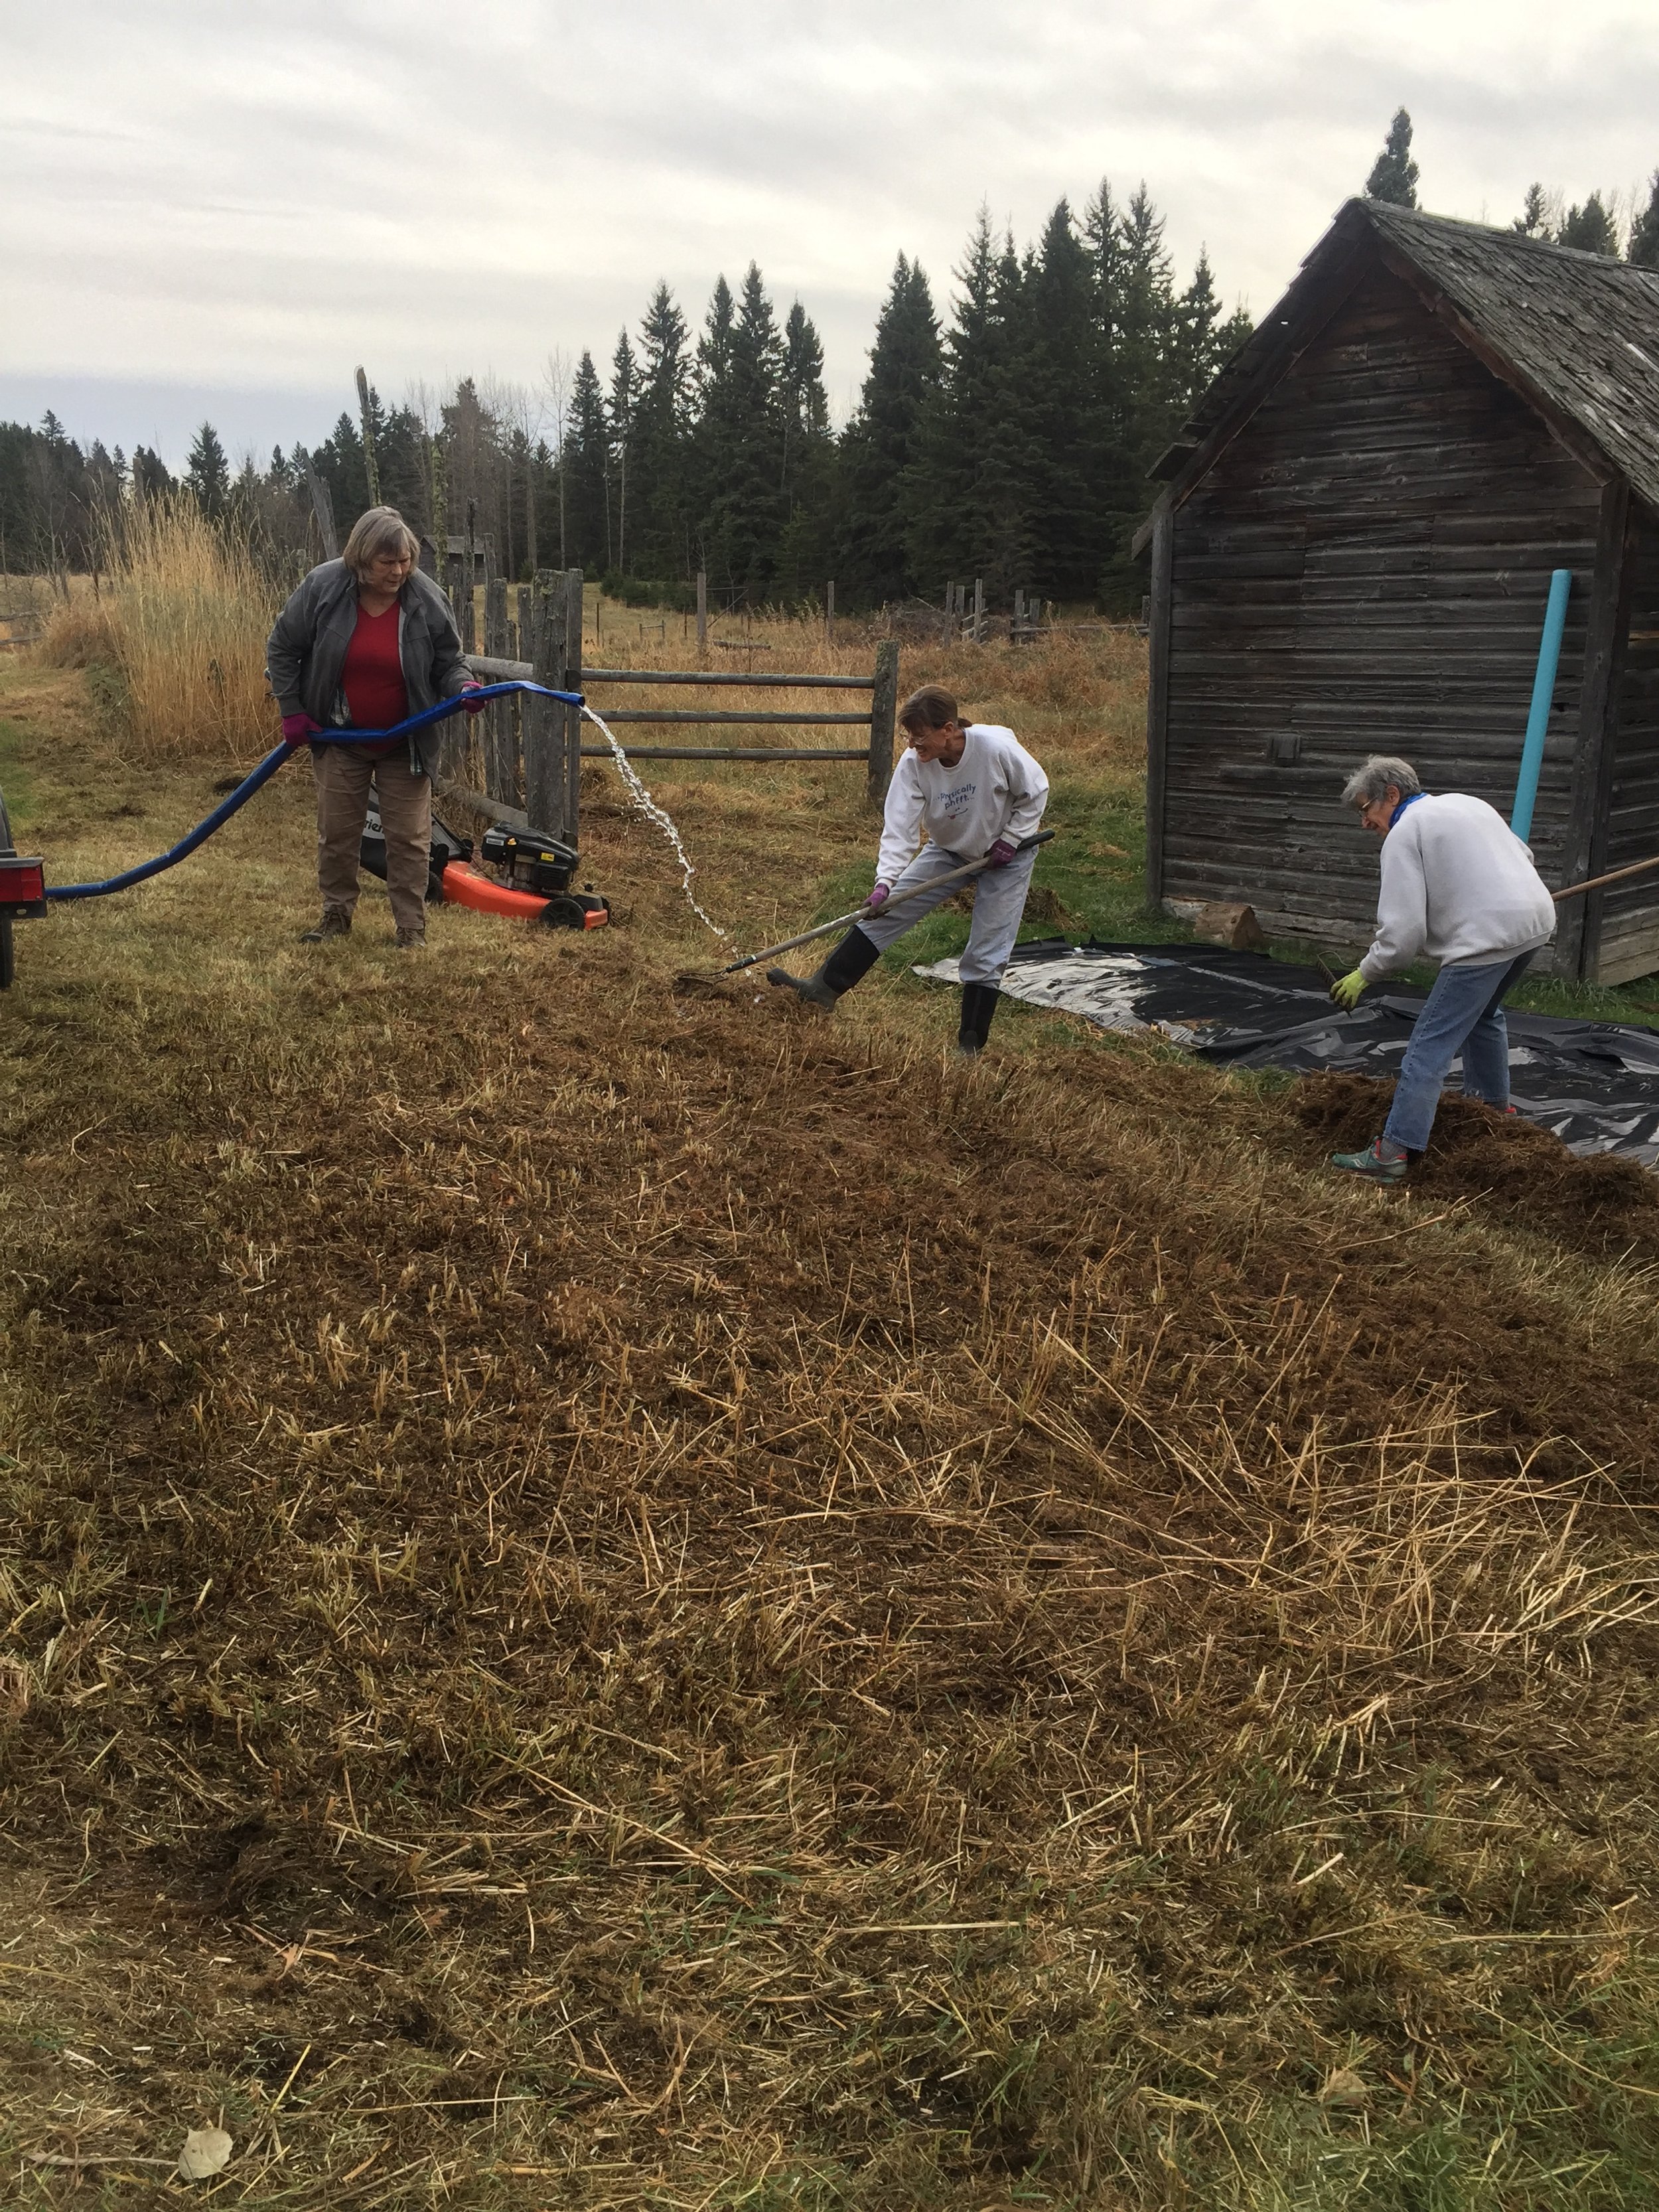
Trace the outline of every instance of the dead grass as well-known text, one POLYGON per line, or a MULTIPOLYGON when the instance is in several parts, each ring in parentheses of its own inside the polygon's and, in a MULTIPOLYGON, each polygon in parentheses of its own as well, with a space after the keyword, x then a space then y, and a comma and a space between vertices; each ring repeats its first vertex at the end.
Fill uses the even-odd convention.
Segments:
MULTIPOLYGON (((576 944, 443 913, 426 964, 392 962, 370 904, 356 938, 319 959, 291 943, 309 903, 307 793, 296 770, 185 871, 23 936, 6 1034, 3 1665, 4 2129, 33 2202, 130 2203, 187 2125, 226 2112, 237 2201, 268 2205, 1309 2208, 1646 2206, 1659 2160, 1652 1930, 1654 1283, 1470 1199, 1401 1205, 1330 1187, 1290 1105, 1195 1066, 1007 1011, 994 1066, 946 1062, 940 1003, 879 975, 828 1025, 750 992, 675 997, 670 979, 702 950, 645 831, 596 811, 587 854, 630 923, 576 944), (33 2152, 114 2163, 24 2169, 33 2152)), ((689 775, 671 790, 717 911, 746 930, 868 842, 854 785, 755 772, 743 787, 689 775)), ((39 842, 78 872, 155 841, 115 808, 188 819, 198 785, 102 774, 63 678, 11 688, 36 773, 39 842)))
POLYGON ((36 654, 46 667, 109 667, 119 680, 102 696, 106 727, 123 751, 144 763, 202 758, 246 762, 267 749, 276 735, 275 712, 264 685, 264 646, 277 602, 244 541, 209 524, 191 498, 178 494, 125 509, 106 548, 109 584, 101 598, 77 595, 52 615, 36 654))

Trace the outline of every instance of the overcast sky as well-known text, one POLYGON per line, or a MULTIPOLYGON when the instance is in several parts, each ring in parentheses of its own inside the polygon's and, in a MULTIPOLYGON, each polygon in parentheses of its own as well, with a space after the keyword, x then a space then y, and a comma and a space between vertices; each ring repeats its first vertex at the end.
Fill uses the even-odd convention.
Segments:
POLYGON ((856 398, 876 310, 899 250, 921 258, 942 299, 979 204, 1024 241, 1063 193, 1079 211, 1104 174, 1121 193, 1146 179, 1182 275, 1206 243, 1224 301, 1265 310, 1345 197, 1360 187, 1396 106, 1411 110, 1426 209, 1506 222, 1535 177, 1568 194, 1644 191, 1659 159, 1659 0, 1052 0, 1036 7, 969 0, 777 0, 771 6, 547 0, 0 0, 0 415, 33 419, 50 404, 76 435, 156 443, 175 462, 205 412, 234 453, 326 435, 362 360, 388 400, 469 372, 537 385, 551 349, 607 356, 660 276, 698 325, 714 277, 759 261, 781 315, 798 294, 824 337, 831 404, 840 418, 856 398))

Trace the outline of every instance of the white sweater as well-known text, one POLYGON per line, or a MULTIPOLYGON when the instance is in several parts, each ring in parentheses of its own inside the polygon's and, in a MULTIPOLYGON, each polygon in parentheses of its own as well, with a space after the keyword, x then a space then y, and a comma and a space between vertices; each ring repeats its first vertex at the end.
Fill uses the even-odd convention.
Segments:
POLYGON ((979 860, 1000 837, 1017 844, 1035 832, 1042 819, 1049 787, 1043 770, 1006 726, 975 724, 966 726, 963 756, 953 768, 939 762, 923 763, 908 746, 895 769, 888 790, 877 868, 877 880, 892 884, 915 854, 923 837, 965 860, 979 860))
POLYGON ((1491 805, 1470 795, 1426 795, 1410 805, 1382 842, 1377 932, 1359 969, 1372 982, 1426 955, 1443 965, 1493 963, 1543 946, 1553 933, 1557 917, 1555 904, 1532 864, 1530 851, 1491 805))

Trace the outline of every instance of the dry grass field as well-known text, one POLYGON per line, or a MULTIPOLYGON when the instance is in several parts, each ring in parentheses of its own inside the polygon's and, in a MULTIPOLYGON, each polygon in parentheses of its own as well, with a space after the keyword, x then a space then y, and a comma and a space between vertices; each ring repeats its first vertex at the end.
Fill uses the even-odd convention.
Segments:
MULTIPOLYGON (((293 767, 192 862, 136 892, 19 928, 19 984, 0 1003, 4 1358, 0 1392, 0 2166, 7 2203, 122 2208, 161 2200, 184 2130, 222 2118, 235 2154, 204 2194, 235 2205, 998 2212, 1014 2206, 1255 2212, 1492 2212, 1659 2203, 1654 1527, 1659 1204, 1637 1170, 1582 1167, 1469 1108, 1411 1197, 1334 1188, 1320 1164, 1351 1095, 1234 1079, 1009 1006, 980 1066, 948 1058, 955 1009, 891 961, 825 1023, 764 989, 684 982, 722 954, 683 904, 660 839, 591 770, 584 852, 618 924, 578 940, 440 910, 424 959, 397 958, 378 888, 344 945, 300 947, 313 902, 307 773, 293 767)), ((1058 896, 1101 921, 1133 912, 1138 673, 1131 646, 905 657, 1022 731, 1056 775, 1058 896)), ((143 763, 90 704, 84 671, 0 664, 0 785, 59 882, 155 851, 205 810, 222 760, 143 763)), ((698 893, 744 950, 834 908, 872 851, 856 769, 650 771, 699 866, 698 893)))

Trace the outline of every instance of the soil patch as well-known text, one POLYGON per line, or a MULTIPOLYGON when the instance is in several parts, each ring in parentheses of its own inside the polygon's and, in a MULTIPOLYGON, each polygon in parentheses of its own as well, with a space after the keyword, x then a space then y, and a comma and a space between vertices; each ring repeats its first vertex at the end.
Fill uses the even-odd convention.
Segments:
MULTIPOLYGON (((1408 1188, 1419 1199, 1476 1199, 1485 1212, 1497 1211, 1575 1249, 1606 1258, 1628 1254, 1643 1260, 1659 1258, 1659 1179, 1633 1161, 1609 1155, 1577 1156, 1549 1132, 1518 1115, 1503 1115, 1478 1102, 1448 1094, 1441 1101, 1428 1148, 1412 1167, 1408 1188)), ((1317 1134, 1323 1150, 1353 1150, 1370 1141, 1383 1125, 1394 1091, 1393 1084, 1352 1073, 1308 1075, 1296 1085, 1290 1104, 1303 1126, 1317 1134)))

